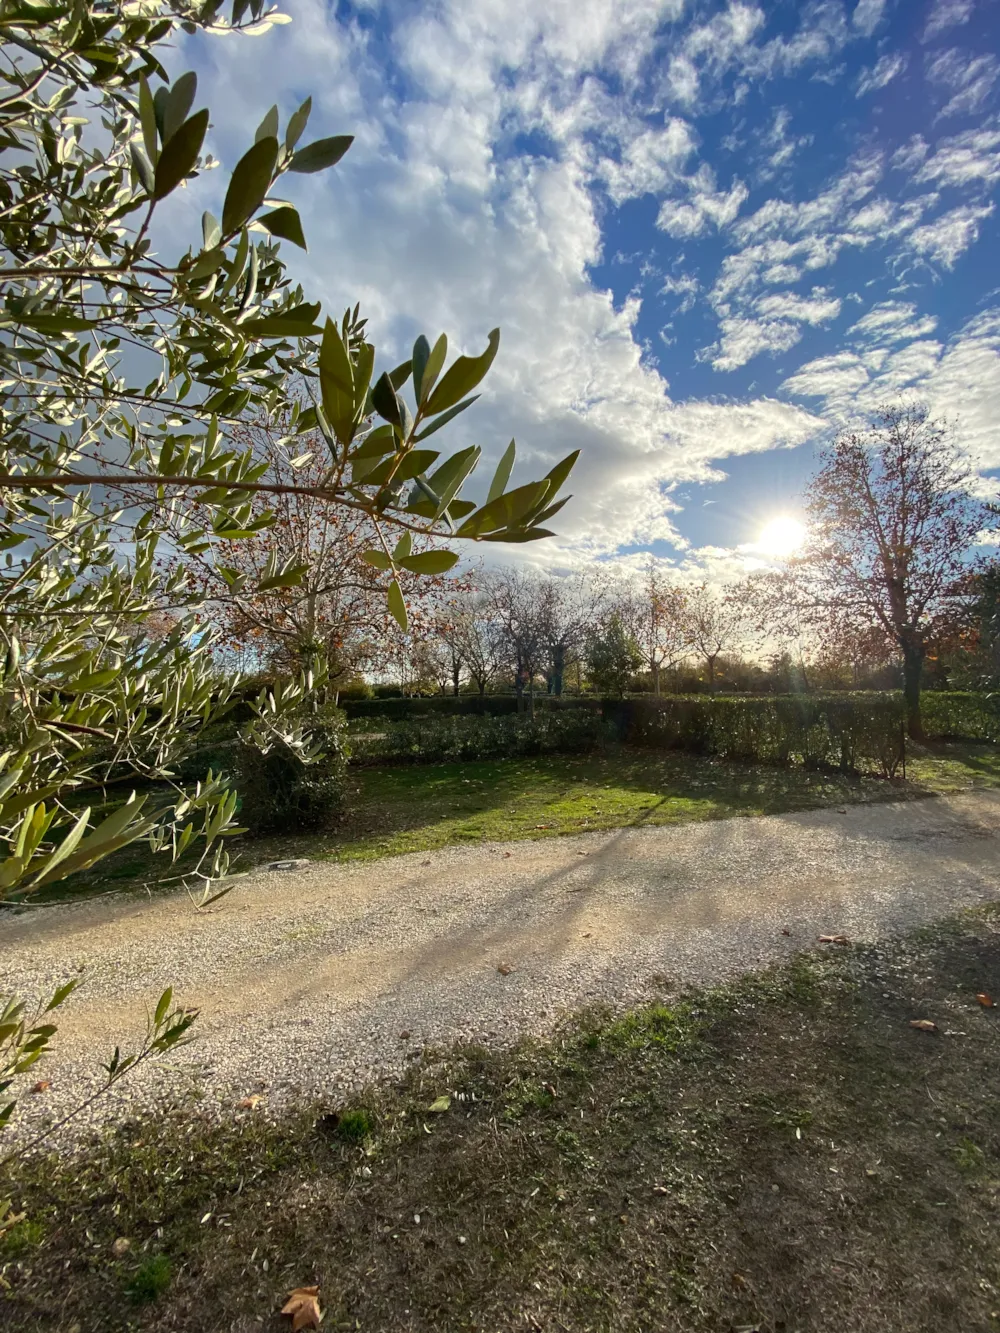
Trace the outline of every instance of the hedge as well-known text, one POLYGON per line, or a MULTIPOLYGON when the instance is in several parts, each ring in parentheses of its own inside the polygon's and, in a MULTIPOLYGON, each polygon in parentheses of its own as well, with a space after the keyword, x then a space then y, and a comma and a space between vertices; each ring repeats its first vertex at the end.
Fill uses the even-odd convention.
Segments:
POLYGON ((856 693, 846 696, 787 696, 741 697, 669 696, 656 699, 635 699, 605 704, 605 712, 621 741, 645 747, 684 750, 730 758, 784 765, 797 763, 814 768, 834 767, 846 772, 875 771, 886 777, 894 777, 904 760, 904 707, 899 694, 856 693))
POLYGON ((924 730, 927 737, 943 739, 960 739, 995 742, 1000 741, 1000 696, 970 692, 948 691, 924 691, 921 697, 921 713, 924 730))
MULTIPOLYGON (((376 718, 399 722, 418 717, 485 716, 509 716, 519 714, 517 695, 479 695, 478 694, 402 698, 344 699, 341 704, 349 720, 364 718, 376 718)), ((592 697, 535 695, 535 712, 583 709, 600 710, 600 700, 592 697)))
POLYGON ((586 710, 549 710, 531 719, 525 716, 480 716, 428 717, 386 723, 383 730, 366 735, 355 735, 351 741, 351 762, 355 764, 386 764, 467 761, 556 753, 582 753, 598 748, 608 736, 609 730, 599 711, 594 708, 586 710))

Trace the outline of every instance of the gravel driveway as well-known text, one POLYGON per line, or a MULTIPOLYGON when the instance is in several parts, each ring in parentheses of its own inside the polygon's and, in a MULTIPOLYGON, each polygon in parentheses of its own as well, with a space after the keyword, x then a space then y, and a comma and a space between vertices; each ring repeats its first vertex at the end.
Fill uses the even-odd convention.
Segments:
POLYGON ((787 958, 828 932, 870 940, 1000 896, 1000 791, 920 801, 457 848, 366 863, 315 863, 291 872, 255 872, 213 909, 197 914, 183 894, 143 901, 121 897, 0 917, 0 989, 42 994, 83 967, 87 981, 63 1011, 57 1052, 39 1073, 52 1082, 43 1094, 23 1098, 20 1132, 74 1103, 100 1059, 143 1029, 145 1010, 168 983, 182 1002, 201 1007, 197 1041, 100 1103, 96 1115, 113 1116, 193 1083, 224 1105, 259 1091, 267 1108, 304 1095, 341 1096, 376 1072, 397 1071, 429 1045, 470 1038, 496 1042, 547 1029, 565 1012, 597 1000, 626 1005, 666 986, 713 982, 787 958))

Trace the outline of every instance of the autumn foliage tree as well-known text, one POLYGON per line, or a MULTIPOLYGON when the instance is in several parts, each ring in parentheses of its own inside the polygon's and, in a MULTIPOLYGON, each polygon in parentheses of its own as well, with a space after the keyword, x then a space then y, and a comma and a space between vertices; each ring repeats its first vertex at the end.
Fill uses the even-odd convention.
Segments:
POLYGON ((921 736, 920 701, 923 667, 931 644, 952 632, 956 618, 962 615, 969 573, 969 549, 984 520, 984 507, 969 494, 970 473, 956 457, 946 425, 931 420, 925 406, 895 405, 882 408, 866 428, 842 433, 827 452, 807 496, 808 538, 802 553, 789 561, 787 572, 773 584, 775 613, 800 616, 820 638, 850 639, 866 629, 881 634, 901 657, 909 734, 921 736))

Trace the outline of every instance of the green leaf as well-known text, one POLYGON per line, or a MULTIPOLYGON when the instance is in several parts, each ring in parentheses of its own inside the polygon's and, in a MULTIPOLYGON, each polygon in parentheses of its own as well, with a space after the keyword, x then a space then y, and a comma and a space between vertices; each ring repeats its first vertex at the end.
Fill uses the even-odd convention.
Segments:
POLYGON ((391 479, 395 483, 401 483, 409 480, 423 472, 439 458, 437 451, 421 450, 411 450, 400 457, 395 454, 365 473, 365 485, 383 485, 391 479))
POLYGON ((376 411, 394 426, 401 428, 402 422, 402 417, 395 389, 388 373, 383 373, 376 382, 372 389, 372 401, 376 411))
POLYGON ((459 403, 438 417, 428 426, 413 437, 414 442, 418 442, 433 434, 474 403, 480 395, 476 394, 459 403))
POLYGON ((286 128, 285 141, 286 150, 293 150, 308 122, 312 104, 311 97, 307 98, 290 118, 286 128))
POLYGON ((420 396, 417 404, 423 406, 429 396, 443 367, 447 352, 448 343, 446 335, 442 333, 436 342, 428 357, 421 376, 420 396))
POLYGON ((294 153, 289 166, 289 171, 301 173, 313 173, 327 168, 337 163, 349 149, 354 140, 354 135, 341 135, 315 141, 294 153))
POLYGON ((138 111, 146 154, 151 163, 155 164, 159 153, 156 116, 153 98, 145 75, 141 75, 139 82, 138 111))
POLYGON ((73 991, 81 984, 82 978, 76 977, 71 980, 60 987, 56 989, 46 1006, 43 1012, 49 1012, 60 1006, 73 991))
POLYGON ((300 304, 281 313, 245 321, 239 325, 240 333, 250 337, 275 337, 279 338, 310 337, 320 333, 321 329, 314 323, 321 307, 317 304, 300 304))
POLYGON ((158 201, 168 196, 193 170, 200 152, 208 124, 209 110, 203 109, 182 124, 174 134, 165 144, 156 165, 153 197, 158 201))
POLYGON ((394 390, 398 391, 405 383, 411 374, 412 366, 412 361, 408 360, 401 363, 387 374, 394 390))
POLYGON ((130 147, 130 155, 133 166, 146 194, 152 195, 155 188, 155 176, 153 168, 145 154, 138 144, 132 143, 130 147))
POLYGON ((308 250, 299 215, 296 209, 290 205, 286 205, 260 217, 259 221, 272 235, 289 240, 304 250, 308 250))
POLYGON ((274 137, 268 137, 254 144, 240 160, 234 169, 226 195, 223 208, 222 225, 223 234, 227 236, 234 232, 254 214, 263 202, 272 181, 278 153, 278 142, 274 137))
POLYGON ((286 588, 300 585, 304 576, 308 571, 309 565, 302 564, 292 566, 275 575, 262 579, 257 586, 257 591, 262 592, 280 588, 286 588))
POLYGON ((551 485, 547 479, 536 483, 530 483, 507 493, 488 503, 467 519, 458 529, 458 536, 479 536, 489 532, 508 528, 516 524, 519 519, 549 494, 551 485))
POLYGON ((359 447, 352 452, 351 460, 371 457, 382 457, 386 454, 395 450, 395 437, 391 426, 385 424, 375 429, 367 436, 359 447))
POLYGON ((154 1015, 154 1024, 157 1028, 162 1024, 168 1014, 173 995, 172 988, 168 987, 161 995, 157 1004, 154 1015))
POLYGON ((431 575, 442 574, 454 567, 460 558, 456 553, 445 550, 434 550, 400 558, 398 562, 405 569, 413 573, 425 575, 431 575))
POLYGON ((451 1099, 449 1095, 446 1094, 438 1097, 427 1109, 431 1113, 440 1114, 446 1112, 450 1109, 451 1099))
POLYGON ((549 495, 554 497, 566 480, 579 456, 581 450, 575 450, 554 466, 545 476, 551 483, 549 495))
POLYGON ((388 556, 382 551, 369 550, 362 553, 361 557, 364 562, 373 567, 380 570, 385 571, 391 568, 391 562, 388 556))
POLYGON ((387 600, 388 610, 404 633, 408 630, 408 620, 406 606, 398 583, 394 578, 389 587, 387 600))
POLYGON ((490 503, 504 493, 512 471, 516 450, 515 441, 512 439, 499 464, 490 487, 487 499, 490 503))
POLYGON ((67 312, 52 312, 54 313, 24 314, 14 316, 18 322, 39 332, 57 334, 65 332, 85 331, 95 327, 95 322, 67 312))
POLYGON ((277 105, 273 105, 265 115, 260 124, 255 134, 255 143, 267 138, 273 138, 277 140, 279 125, 279 115, 277 105))
POLYGON ((457 403, 479 384, 489 370, 498 349, 500 335, 499 328, 490 332, 486 351, 478 357, 460 356, 446 372, 426 403, 426 414, 436 415, 457 403))
POLYGON ((163 140, 164 146, 185 121, 188 116, 196 94, 197 84, 197 75, 189 71, 178 78, 169 91, 164 103, 163 114, 163 140))
POLYGON ((202 216, 203 245, 205 249, 214 249, 218 247, 222 237, 221 225, 211 212, 205 211, 202 216))
POLYGON ((492 542, 517 543, 523 543, 550 537, 555 535, 552 531, 535 527, 524 529, 506 529, 483 536, 482 540, 492 542))
POLYGON ((415 399, 418 407, 421 401, 421 396, 424 373, 431 353, 430 343, 424 335, 420 335, 415 341, 411 360, 415 399))

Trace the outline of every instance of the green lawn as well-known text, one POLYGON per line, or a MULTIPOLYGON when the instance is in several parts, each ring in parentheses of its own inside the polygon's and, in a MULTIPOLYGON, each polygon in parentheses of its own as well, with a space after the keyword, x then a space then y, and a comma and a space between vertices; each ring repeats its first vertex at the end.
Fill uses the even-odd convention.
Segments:
POLYGON ((336 833, 306 841, 290 839, 268 844, 268 851, 345 860, 368 859, 465 843, 546 837, 631 826, 663 825, 710 819, 768 814, 860 802, 904 799, 939 791, 952 792, 976 786, 1000 786, 1000 750, 988 745, 952 744, 920 748, 909 765, 906 783, 731 762, 674 752, 659 753, 627 748, 596 754, 356 770, 351 810, 336 833))
POLYGON ((722 989, 672 998, 623 1016, 587 1013, 553 1039, 507 1053, 479 1048, 422 1053, 403 1080, 375 1084, 349 1105, 299 1105, 277 1124, 255 1111, 184 1100, 106 1137, 78 1159, 37 1156, 0 1173, 0 1191, 23 1216, 0 1233, 1 1326, 12 1333, 205 1333, 209 1330, 288 1332, 278 1312, 291 1288, 316 1283, 325 1315, 322 1328, 405 1333, 751 1333, 982 1333, 1000 1319, 1000 1262, 995 1233, 1000 1194, 1000 1144, 995 1095, 1000 1026, 976 994, 1000 995, 1000 940, 996 910, 985 909, 902 940, 817 952, 722 989))
MULTIPOLYGON (((330 834, 261 839, 243 837, 232 842, 235 871, 284 857, 345 860, 366 860, 460 844, 551 837, 582 832, 767 814, 872 801, 911 799, 934 793, 1000 786, 1000 748, 985 743, 939 743, 914 749, 905 780, 891 781, 734 762, 680 753, 616 748, 593 754, 350 770, 349 809, 330 834)), ((139 845, 124 849, 91 871, 43 891, 32 901, 45 901, 120 888, 150 889, 176 883, 177 870, 139 845)))

